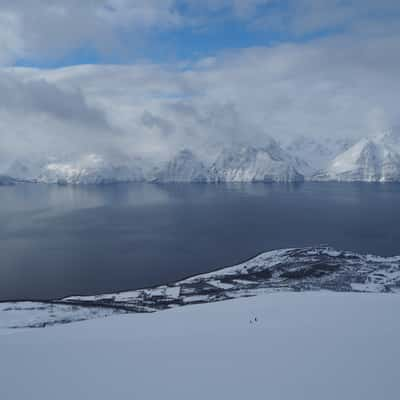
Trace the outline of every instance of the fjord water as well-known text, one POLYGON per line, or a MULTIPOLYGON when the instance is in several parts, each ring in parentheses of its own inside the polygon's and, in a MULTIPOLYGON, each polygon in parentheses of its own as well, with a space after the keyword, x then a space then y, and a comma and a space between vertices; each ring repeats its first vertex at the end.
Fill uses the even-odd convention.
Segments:
POLYGON ((91 294, 126 290, 169 282, 191 275, 238 263, 265 251, 280 248, 321 245, 325 244, 336 248, 380 255, 400 255, 400 184, 305 183, 296 185, 276 184, 165 184, 123 184, 103 186, 67 186, 26 184, 0 188, 0 300, 57 298, 73 294, 91 294))

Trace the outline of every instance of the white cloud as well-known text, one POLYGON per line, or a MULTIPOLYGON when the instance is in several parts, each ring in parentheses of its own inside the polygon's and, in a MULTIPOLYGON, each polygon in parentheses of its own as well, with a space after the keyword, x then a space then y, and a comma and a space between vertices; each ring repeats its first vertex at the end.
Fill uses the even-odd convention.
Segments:
POLYGON ((16 59, 55 59, 83 47, 95 47, 99 52, 122 51, 121 38, 140 44, 146 36, 184 27, 207 28, 228 18, 234 18, 248 27, 282 31, 297 37, 321 30, 340 28, 343 34, 304 43, 222 51, 211 57, 173 64, 138 63, 134 65, 116 66, 111 65, 81 66, 49 70, 0 67, 0 160, 15 157, 28 157, 38 154, 57 155, 72 152, 97 152, 129 156, 138 155, 163 158, 185 147, 193 149, 205 157, 212 156, 214 150, 229 143, 239 142, 262 144, 267 134, 282 140, 295 135, 334 136, 361 136, 399 123, 398 106, 400 55, 400 31, 397 22, 400 6, 397 0, 352 0, 344 2, 337 0, 207 0, 201 2, 191 0, 0 0, 0 64, 11 66, 16 59))
POLYGON ((0 64, 7 64, 13 61, 18 56, 23 53, 23 46, 24 46, 22 38, 21 31, 20 21, 17 16, 12 13, 5 12, 0 9, 0 64))
MULTIPOLYGON (((356 32, 358 27, 363 26, 368 30, 383 29, 387 31, 389 25, 395 20, 397 25, 400 11, 400 3, 396 0, 350 0, 346 1, 340 0, 287 0, 287 6, 274 8, 265 14, 256 16, 253 22, 254 27, 268 30, 284 32, 287 35, 293 35, 298 37, 319 32, 334 30, 350 32, 356 32)), ((278 1, 273 4, 284 4, 285 2, 278 1)), ((396 31, 399 32, 398 25, 396 31)), ((360 33, 366 33, 365 30, 360 33)))
POLYGON ((219 54, 211 61, 195 63, 191 66, 142 64, 130 66, 81 66, 52 70, 43 70, 12 68, 2 70, 0 77, 0 145, 3 155, 28 155, 33 153, 60 154, 67 152, 105 152, 134 156, 165 157, 185 147, 193 149, 204 156, 211 155, 213 150, 232 142, 262 144, 267 134, 279 139, 300 135, 307 135, 323 137, 362 136, 399 122, 398 106, 400 55, 400 42, 394 38, 380 37, 366 41, 343 36, 304 44, 283 45, 272 48, 253 48, 219 54))
POLYGON ((57 58, 71 51, 88 45, 100 51, 118 51, 120 46, 119 39, 124 32, 130 33, 130 41, 134 41, 137 33, 143 35, 146 31, 173 28, 180 25, 181 17, 173 8, 173 0, 67 0, 1 0, 0 5, 0 31, 2 39, 0 39, 0 61, 4 62, 18 58, 25 58, 39 60, 43 57, 57 58))
POLYGON ((230 13, 237 17, 244 18, 252 17, 259 7, 265 5, 272 3, 275 0, 204 0, 200 2, 196 0, 181 0, 181 4, 182 3, 186 4, 190 8, 192 12, 200 13, 209 12, 219 12, 224 9, 228 14, 230 13))
POLYGON ((169 39, 165 37, 164 32, 186 28, 195 29, 198 34, 231 19, 236 19, 248 29, 262 28, 268 31, 283 31, 287 37, 299 37, 328 29, 336 29, 361 33, 393 30, 399 33, 398 22, 400 7, 398 0, 351 0, 347 1, 335 0, 135 0, 0 0, 0 64, 11 64, 19 58, 38 62, 44 59, 57 60, 77 49, 91 48, 101 54, 118 54, 133 55, 136 48, 151 47, 154 40, 163 43, 169 39))

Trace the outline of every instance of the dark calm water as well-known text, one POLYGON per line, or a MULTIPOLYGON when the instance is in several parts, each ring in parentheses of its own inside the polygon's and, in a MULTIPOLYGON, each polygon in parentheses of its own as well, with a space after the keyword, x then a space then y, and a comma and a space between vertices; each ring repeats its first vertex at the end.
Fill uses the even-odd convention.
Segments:
POLYGON ((54 298, 74 294, 90 294, 130 289, 168 282, 190 275, 237 263, 269 249, 326 244, 337 248, 382 255, 400 254, 400 185, 308 183, 299 185, 257 184, 208 185, 196 184, 168 185, 140 184, 78 187, 70 186, 23 185, 12 187, 0 187, 0 300, 29 298, 34 299, 54 298))

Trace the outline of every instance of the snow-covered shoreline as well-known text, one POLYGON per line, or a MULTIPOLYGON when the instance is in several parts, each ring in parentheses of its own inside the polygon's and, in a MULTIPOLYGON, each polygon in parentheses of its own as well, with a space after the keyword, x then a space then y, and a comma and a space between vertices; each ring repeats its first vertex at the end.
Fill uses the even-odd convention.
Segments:
POLYGON ((182 307, 193 304, 212 303, 246 297, 252 297, 267 293, 288 292, 328 291, 339 292, 384 293, 400 293, 400 257, 381 257, 369 255, 362 255, 346 251, 340 251, 324 247, 285 249, 267 252, 238 265, 217 270, 213 272, 194 276, 174 283, 146 289, 92 296, 75 296, 44 302, 16 302, 0 303, 0 329, 35 327, 42 327, 104 317, 124 313, 151 313, 157 311, 182 307))

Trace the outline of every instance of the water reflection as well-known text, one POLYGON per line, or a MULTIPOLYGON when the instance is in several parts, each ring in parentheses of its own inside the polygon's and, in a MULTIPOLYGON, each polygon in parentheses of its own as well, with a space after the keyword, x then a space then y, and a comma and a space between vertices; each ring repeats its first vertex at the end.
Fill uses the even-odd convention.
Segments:
POLYGON ((131 289, 170 281, 218 267, 236 263, 265 250, 287 247, 327 244, 340 248, 385 255, 400 254, 400 214, 398 210, 400 191, 399 185, 339 184, 304 183, 295 185, 235 184, 208 185, 202 184, 158 185, 144 184, 97 186, 67 186, 21 185, 10 187, 0 187, 0 299, 57 297, 67 295, 131 289))

